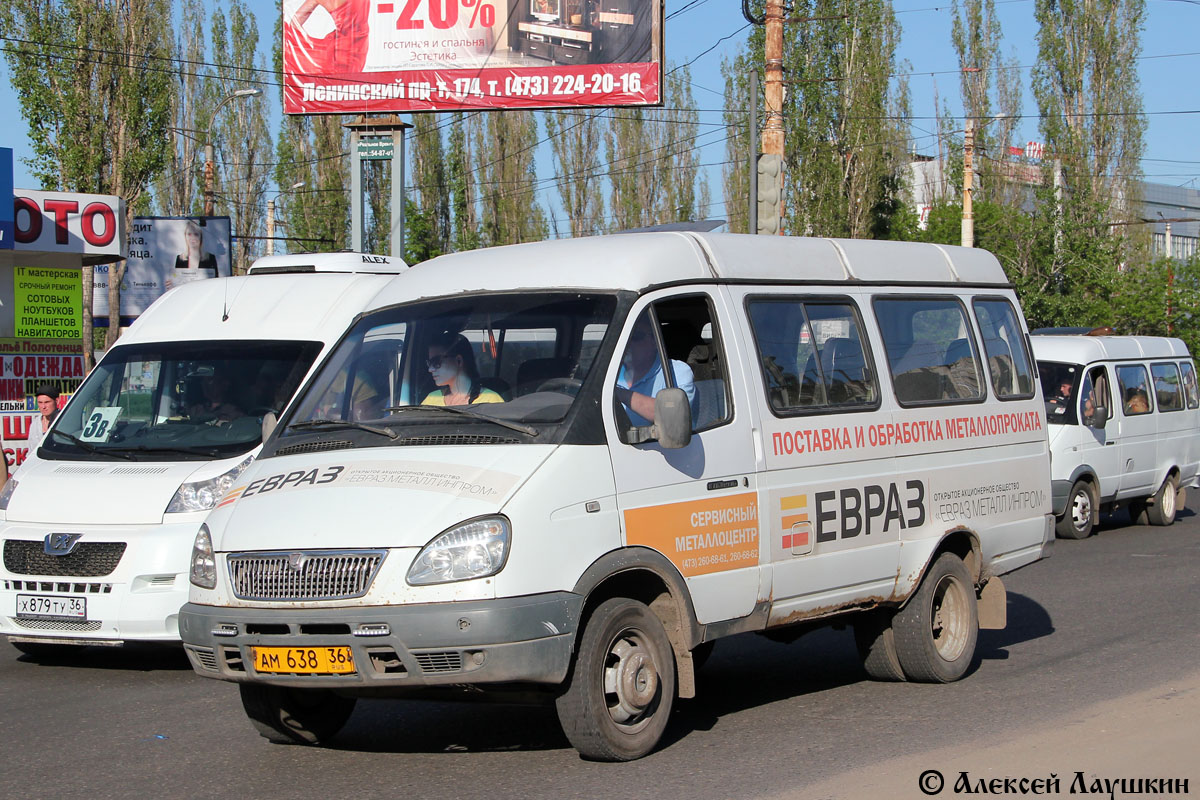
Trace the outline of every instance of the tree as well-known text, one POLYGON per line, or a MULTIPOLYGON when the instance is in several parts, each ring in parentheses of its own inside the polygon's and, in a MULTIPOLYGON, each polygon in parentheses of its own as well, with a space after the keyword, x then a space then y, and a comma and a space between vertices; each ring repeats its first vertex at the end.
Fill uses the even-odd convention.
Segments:
POLYGON ((200 183, 197 179, 198 155, 203 146, 203 132, 198 127, 197 119, 206 116, 200 113, 204 103, 203 92, 204 77, 199 70, 208 57, 205 44, 206 18, 201 0, 181 0, 180 15, 181 24, 173 47, 179 70, 174 74, 175 91, 171 93, 171 110, 173 145, 169 151, 165 171, 156 178, 154 184, 155 208, 159 214, 170 216, 196 215, 200 213, 200 183))
MULTIPOLYGON (((762 52, 763 27, 757 25, 751 32, 745 48, 732 59, 723 59, 721 69, 725 82, 723 121, 726 129, 725 153, 727 162, 722 166, 722 182, 725 211, 729 231, 739 233, 756 233, 749 230, 749 203, 757 201, 749 196, 749 155, 758 156, 750 153, 751 132, 749 127, 750 91, 748 76, 752 70, 758 69, 758 63, 753 60, 755 52, 762 52)), ((762 90, 760 86, 758 100, 759 108, 763 107, 762 90)))
MULTIPOLYGON (((455 251, 471 250, 480 246, 477 203, 474 175, 471 168, 473 154, 468 123, 465 115, 461 112, 454 112, 451 122, 447 163, 449 204, 452 222, 451 249, 455 251)), ((482 112, 474 112, 475 117, 482 112)))
POLYGON ((411 237, 416 248, 412 254, 422 261, 450 251, 451 227, 451 207, 448 186, 449 181, 446 149, 444 145, 442 117, 431 114, 413 115, 413 128, 410 132, 412 173, 411 189, 416 196, 413 233, 419 233, 420 237, 411 237))
MULTIPOLYGON (((140 200, 168 160, 172 86, 171 81, 170 2, 166 0, 13 0, 0 6, 0 33, 25 42, 6 53, 22 115, 28 123, 33 156, 30 166, 45 189, 117 195, 125 199, 127 230, 140 200)), ((126 268, 122 261, 108 267, 108 299, 111 317, 105 344, 110 347, 119 337, 120 286, 126 268)), ((92 341, 92 268, 83 268, 83 342, 92 341)), ((91 367, 92 349, 84 347, 85 365, 91 367)))
POLYGON ((570 226, 570 236, 575 237, 593 235, 603 230, 604 216, 604 202, 601 184, 600 159, 600 146, 605 128, 601 119, 605 111, 590 111, 548 112, 544 115, 547 137, 551 142, 555 163, 555 179, 559 195, 570 226))
POLYGON ((471 119, 476 162, 475 171, 478 181, 482 212, 482 230, 484 242, 490 246, 542 240, 546 238, 548 229, 545 212, 537 200, 536 173, 534 160, 537 137, 536 117, 532 111, 515 110, 491 112, 471 119))
MULTIPOLYGON (((239 237, 233 244, 233 274, 244 274, 260 248, 260 242, 252 237, 261 235, 272 148, 264 97, 250 96, 235 100, 222 109, 219 118, 209 117, 208 124, 213 137, 218 166, 217 187, 225 206, 230 208, 232 227, 239 237)), ((235 91, 259 86, 261 72, 255 67, 259 37, 256 20, 242 0, 230 0, 227 14, 214 8, 211 26, 214 67, 206 88, 213 110, 235 91)))
MULTIPOLYGON (((1141 52, 1141 33, 1145 17, 1145 0, 1036 0, 1035 15, 1039 25, 1037 61, 1033 73, 1033 86, 1041 117, 1041 128, 1047 151, 1051 153, 1047 184, 1062 187, 1045 198, 1057 207, 1058 224, 1067 228, 1128 220, 1139 204, 1140 166, 1145 125, 1137 76, 1137 59, 1141 52)), ((1092 235, 1114 240, 1119 246, 1106 249, 1105 269, 1117 270, 1122 264, 1140 260, 1140 244, 1128 225, 1094 230, 1092 235)), ((1059 235, 1055 256, 1060 271, 1095 267, 1067 248, 1077 244, 1094 257, 1097 244, 1084 237, 1073 240, 1059 235)))
MULTIPOLYGON (((973 132, 975 158, 972 165, 980 177, 972 197, 982 200, 991 198, 1003 203, 1020 204, 1027 194, 1022 186, 1007 177, 1001 164, 1007 161, 1007 148, 1020 117, 1022 90, 1016 56, 1006 60, 1000 56, 1001 30, 994 9, 994 0, 963 0, 962 6, 955 0, 952 4, 953 21, 952 40, 959 62, 963 112, 973 132)), ((954 164, 960 174, 962 162, 960 157, 954 164)))
POLYGON ((791 87, 784 103, 785 128, 785 226, 791 232, 808 235, 866 237, 888 226, 876 216, 895 205, 892 196, 899 192, 908 157, 908 133, 899 121, 908 117, 907 86, 902 82, 893 83, 897 29, 888 0, 803 0, 792 5, 794 15, 810 20, 793 22, 785 29, 784 60, 791 87))

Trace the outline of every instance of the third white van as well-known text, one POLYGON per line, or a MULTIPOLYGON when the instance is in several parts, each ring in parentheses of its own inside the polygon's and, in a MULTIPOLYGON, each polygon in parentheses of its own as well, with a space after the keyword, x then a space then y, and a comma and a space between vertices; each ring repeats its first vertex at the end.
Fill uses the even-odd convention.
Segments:
POLYGON ((1083 540, 1091 534, 1101 512, 1127 506, 1132 520, 1170 526, 1186 501, 1186 488, 1195 484, 1200 464, 1200 400, 1194 363, 1182 339, 1142 336, 1036 335, 1032 337, 1045 402, 1052 461, 1052 490, 1059 537, 1083 540))

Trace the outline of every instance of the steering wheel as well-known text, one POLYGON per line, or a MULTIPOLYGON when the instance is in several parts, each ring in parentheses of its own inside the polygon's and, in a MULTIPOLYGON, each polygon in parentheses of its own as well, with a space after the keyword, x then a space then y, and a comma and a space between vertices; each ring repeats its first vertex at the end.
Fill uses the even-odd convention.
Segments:
POLYGON ((536 392, 559 392, 573 397, 577 395, 582 384, 582 380, 566 377, 559 377, 546 380, 536 387, 536 392))

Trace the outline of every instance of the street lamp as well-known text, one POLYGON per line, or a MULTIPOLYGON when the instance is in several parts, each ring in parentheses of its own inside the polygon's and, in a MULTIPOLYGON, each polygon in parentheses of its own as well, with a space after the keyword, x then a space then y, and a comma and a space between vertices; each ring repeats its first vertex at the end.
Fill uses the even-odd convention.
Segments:
MULTIPOLYGON (((267 203, 266 236, 266 255, 270 256, 274 254, 274 234, 276 224, 283 225, 286 223, 280 222, 276 222, 276 217, 275 198, 270 198, 267 203)), ((305 181, 294 183, 288 190, 280 190, 276 194, 281 195, 294 191, 305 186, 305 181)))
POLYGON ((214 215, 214 146, 212 142, 212 127, 217 116, 217 112, 228 103, 237 98, 259 96, 263 95, 263 90, 257 88, 237 90, 222 99, 214 109, 210 117, 205 136, 205 172, 204 215, 208 217, 214 215))

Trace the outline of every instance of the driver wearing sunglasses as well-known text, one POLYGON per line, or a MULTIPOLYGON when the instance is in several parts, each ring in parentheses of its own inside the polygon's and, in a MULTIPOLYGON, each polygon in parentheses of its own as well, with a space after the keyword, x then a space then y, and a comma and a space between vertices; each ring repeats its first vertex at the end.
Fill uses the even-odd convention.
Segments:
POLYGON ((437 387, 424 398, 421 405, 442 405, 447 406, 505 402, 497 392, 481 387, 478 370, 470 342, 460 334, 445 334, 436 338, 430 345, 426 365, 434 382, 437 387))

